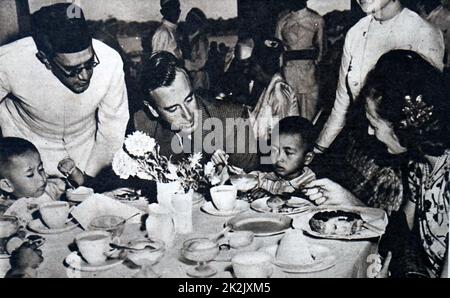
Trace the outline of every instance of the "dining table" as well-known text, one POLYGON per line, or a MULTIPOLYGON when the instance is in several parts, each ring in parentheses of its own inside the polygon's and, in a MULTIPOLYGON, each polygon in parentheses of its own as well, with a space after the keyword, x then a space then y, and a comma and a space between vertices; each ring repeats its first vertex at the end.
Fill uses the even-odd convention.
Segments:
MULTIPOLYGON (((324 246, 336 257, 334 266, 323 271, 304 273, 285 273, 275 265, 271 278, 368 278, 368 272, 378 251, 378 239, 347 240, 325 239, 308 237, 308 243, 324 246)), ((117 261, 117 265, 107 270, 94 272, 84 272, 73 268, 64 261, 68 255, 77 250, 73 239, 84 230, 78 226, 72 230, 64 233, 43 235, 45 241, 41 248, 44 260, 38 269, 38 278, 132 278, 137 276, 141 269, 125 259, 122 263, 117 261)), ((177 234, 173 246, 166 248, 163 257, 152 267, 157 277, 168 278, 188 278, 187 271, 197 264, 187 260, 183 257, 181 252, 184 242, 192 238, 209 237, 222 231, 225 225, 232 217, 217 216, 206 213, 201 209, 201 204, 193 206, 192 215, 193 231, 188 234, 177 234)), ((229 257, 234 254, 239 253, 239 249, 225 251, 221 251, 216 259, 208 264, 218 271, 212 278, 234 278, 232 264, 229 257), (221 255, 227 253, 227 258, 221 255)), ((147 238, 145 224, 127 223, 120 239, 121 243, 127 243, 134 240, 147 238)), ((257 250, 277 244, 284 235, 280 234, 262 237, 255 237, 251 245, 241 251, 257 250)), ((305 214, 289 215, 295 219, 300 218, 305 214)), ((255 210, 249 209, 243 213, 256 214, 255 210)))

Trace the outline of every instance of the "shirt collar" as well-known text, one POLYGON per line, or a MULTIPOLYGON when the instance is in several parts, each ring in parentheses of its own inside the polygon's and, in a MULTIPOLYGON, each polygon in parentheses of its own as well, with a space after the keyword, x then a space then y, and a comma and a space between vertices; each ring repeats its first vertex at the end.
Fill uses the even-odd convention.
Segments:
POLYGON ((172 30, 176 30, 178 26, 178 25, 171 22, 165 19, 162 19, 162 24, 166 26, 167 27, 172 30))

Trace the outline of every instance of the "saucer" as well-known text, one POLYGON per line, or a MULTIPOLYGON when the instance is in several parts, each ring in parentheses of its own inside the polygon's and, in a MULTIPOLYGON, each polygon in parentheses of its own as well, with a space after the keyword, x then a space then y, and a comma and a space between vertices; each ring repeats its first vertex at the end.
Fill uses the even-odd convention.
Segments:
POLYGON ((315 258, 314 262, 307 264, 290 264, 277 261, 276 256, 278 245, 274 245, 260 249, 260 250, 270 254, 273 258, 273 264, 278 267, 282 271, 288 273, 310 273, 322 271, 329 269, 336 265, 336 256, 333 255, 330 249, 324 246, 320 245, 310 245, 309 247, 312 252, 311 255, 315 258))
POLYGON ((125 259, 126 258, 112 259, 107 259, 103 264, 99 265, 92 265, 87 263, 78 253, 79 252, 73 252, 65 258, 65 262, 72 268, 79 271, 86 272, 93 272, 106 271, 111 269, 123 263, 125 259))
POLYGON ((308 201, 304 199, 296 197, 293 197, 287 201, 285 205, 282 209, 275 213, 267 204, 267 202, 270 197, 264 197, 266 198, 257 199, 251 203, 251 208, 257 212, 266 213, 272 213, 288 215, 292 215, 302 213, 310 210, 314 205, 308 201))
POLYGON ((28 227, 30 230, 40 234, 57 234, 64 233, 70 231, 74 229, 78 226, 78 224, 71 221, 67 222, 62 228, 52 229, 47 227, 39 218, 28 223, 28 227))
POLYGON ((250 208, 250 204, 246 202, 241 200, 236 200, 236 204, 234 209, 230 211, 221 211, 215 208, 212 202, 208 202, 201 207, 202 210, 210 215, 227 217, 230 216, 234 216, 248 210, 250 208))

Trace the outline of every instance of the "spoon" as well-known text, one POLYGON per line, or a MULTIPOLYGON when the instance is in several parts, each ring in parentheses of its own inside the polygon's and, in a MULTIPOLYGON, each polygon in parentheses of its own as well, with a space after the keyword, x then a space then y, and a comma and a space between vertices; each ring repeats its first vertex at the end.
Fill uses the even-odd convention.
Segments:
POLYGON ((222 231, 217 234, 214 235, 210 237, 209 236, 209 240, 214 241, 212 242, 217 242, 222 236, 231 230, 231 227, 230 226, 226 226, 222 231))
POLYGON ((117 245, 119 244, 110 243, 110 246, 115 249, 123 249, 128 250, 139 251, 144 250, 148 248, 155 249, 157 249, 157 247, 153 246, 150 244, 146 245, 142 248, 136 248, 125 246, 117 245))
POLYGON ((128 218, 123 220, 111 228, 114 228, 121 225, 125 223, 131 219, 141 214, 142 213, 137 213, 133 215, 128 218))

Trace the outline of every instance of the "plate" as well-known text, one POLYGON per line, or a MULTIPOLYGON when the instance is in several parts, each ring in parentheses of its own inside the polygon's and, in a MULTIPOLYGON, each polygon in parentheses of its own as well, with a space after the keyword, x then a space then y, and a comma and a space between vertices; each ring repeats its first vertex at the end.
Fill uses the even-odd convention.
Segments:
POLYGON ((92 265, 87 263, 78 253, 79 252, 73 252, 65 258, 65 262, 71 267, 76 270, 84 272, 93 272, 106 271, 111 269, 123 263, 125 259, 126 258, 114 259, 110 259, 106 260, 104 264, 98 265, 92 265))
POLYGON ((251 203, 251 208, 257 212, 266 213, 270 213, 290 215, 296 214, 308 211, 314 206, 312 203, 304 199, 297 197, 292 197, 288 202, 292 204, 293 207, 285 207, 285 209, 278 212, 273 212, 271 208, 267 204, 267 200, 271 197, 266 197, 256 200, 251 203))
POLYGON ((223 216, 225 217, 234 216, 245 211, 249 210, 250 204, 247 202, 239 200, 236 200, 236 205, 234 209, 230 211, 220 211, 215 208, 212 202, 208 202, 201 207, 202 210, 207 213, 211 215, 218 216, 223 216))
POLYGON ((377 238, 383 235, 388 223, 387 215, 385 211, 377 208, 359 207, 350 207, 328 206, 320 206, 312 209, 306 214, 295 219, 293 224, 294 228, 301 229, 308 235, 319 238, 343 240, 359 240, 377 238), (351 212, 359 214, 364 221, 380 229, 379 233, 362 227, 362 229, 354 234, 350 235, 323 234, 312 230, 309 221, 315 214, 320 212, 339 211, 351 212))
POLYGON ((271 255, 274 259, 273 264, 278 267, 282 271, 288 273, 310 273, 323 271, 331 268, 336 265, 336 256, 333 255, 330 249, 324 246, 320 245, 315 245, 313 244, 309 246, 311 253, 315 257, 315 261, 313 263, 305 264, 287 264, 276 260, 276 252, 279 245, 273 245, 259 250, 261 250, 271 255))
POLYGON ((48 228, 40 219, 37 219, 30 222, 29 221, 28 227, 30 230, 40 234, 59 234, 64 233, 70 231, 74 229, 78 226, 78 224, 71 221, 65 224, 65 226, 61 228, 55 229, 48 228))
POLYGON ((244 214, 234 217, 227 222, 227 225, 231 227, 232 230, 237 231, 252 231, 255 235, 259 237, 270 236, 281 234, 292 227, 292 218, 284 215, 280 215, 267 213, 268 214, 244 214))

